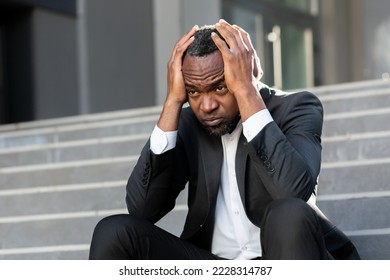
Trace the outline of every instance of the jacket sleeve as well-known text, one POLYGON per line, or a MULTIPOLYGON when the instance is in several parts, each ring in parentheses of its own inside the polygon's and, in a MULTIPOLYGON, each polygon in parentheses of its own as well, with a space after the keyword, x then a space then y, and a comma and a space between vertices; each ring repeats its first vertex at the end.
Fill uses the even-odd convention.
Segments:
POLYGON ((315 190, 320 169, 321 161, 321 137, 323 118, 323 109, 321 104, 317 97, 310 93, 306 92, 284 97, 283 106, 278 106, 277 110, 270 113, 274 116, 274 121, 265 126, 262 131, 259 132, 257 136, 248 143, 250 159, 254 162, 256 171, 273 199, 292 197, 302 198, 303 200, 307 201, 315 190))
POLYGON ((185 168, 179 171, 176 163, 181 162, 181 166, 185 166, 184 153, 179 152, 181 148, 177 147, 160 155, 155 155, 150 149, 150 141, 148 141, 144 147, 136 164, 129 178, 126 189, 126 201, 128 210, 130 214, 134 214, 145 218, 154 223, 156 222, 174 208, 176 199, 179 193, 184 189, 186 181, 185 168), (181 176, 176 174, 180 172, 181 176))

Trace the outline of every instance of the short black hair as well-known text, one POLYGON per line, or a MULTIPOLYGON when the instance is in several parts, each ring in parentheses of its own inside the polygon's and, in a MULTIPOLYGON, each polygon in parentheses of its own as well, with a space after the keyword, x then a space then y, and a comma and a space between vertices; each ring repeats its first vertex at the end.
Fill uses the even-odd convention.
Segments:
POLYGON ((225 40, 221 35, 216 29, 214 25, 205 25, 200 28, 194 35, 194 40, 188 47, 186 53, 187 54, 191 56, 200 57, 209 55, 218 50, 218 48, 215 44, 211 37, 211 33, 215 33, 221 38, 225 41, 225 40))

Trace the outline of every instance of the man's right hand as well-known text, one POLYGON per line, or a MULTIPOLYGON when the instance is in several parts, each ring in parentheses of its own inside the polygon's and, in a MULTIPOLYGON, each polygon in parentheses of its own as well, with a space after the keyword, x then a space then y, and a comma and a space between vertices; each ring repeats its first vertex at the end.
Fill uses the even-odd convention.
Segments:
POLYGON ((190 30, 176 43, 167 66, 168 67, 167 82, 167 95, 161 115, 157 124, 159 128, 165 131, 172 131, 177 130, 180 111, 184 103, 187 102, 187 95, 182 70, 182 64, 183 56, 188 47, 194 41, 194 34, 199 30, 198 26, 195 26, 190 30))
POLYGON ((168 92, 167 99, 178 102, 182 105, 187 101, 187 97, 182 70, 182 62, 183 56, 188 47, 194 40, 194 35, 199 27, 195 26, 185 34, 176 44, 174 48, 170 59, 168 63, 168 92))

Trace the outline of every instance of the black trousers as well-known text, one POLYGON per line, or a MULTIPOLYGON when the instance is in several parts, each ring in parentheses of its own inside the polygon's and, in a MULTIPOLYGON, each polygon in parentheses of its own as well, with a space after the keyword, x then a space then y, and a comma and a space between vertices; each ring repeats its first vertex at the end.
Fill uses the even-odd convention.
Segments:
MULTIPOLYGON (((129 259, 143 259, 214 260, 221 258, 180 238, 173 235, 143 219, 132 215, 122 214, 107 217, 101 220, 96 226, 92 239, 89 258, 94 259, 116 260, 129 259)), ((324 239, 321 232, 317 214, 301 199, 279 199, 269 204, 262 220, 260 237, 262 249, 262 259, 329 259, 329 255, 326 249, 324 239)))

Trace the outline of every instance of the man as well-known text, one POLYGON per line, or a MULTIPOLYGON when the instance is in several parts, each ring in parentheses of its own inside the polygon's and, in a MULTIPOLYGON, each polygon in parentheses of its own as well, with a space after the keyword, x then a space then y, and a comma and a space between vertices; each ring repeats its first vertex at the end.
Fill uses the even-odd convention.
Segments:
POLYGON ((239 27, 221 20, 213 27, 193 28, 176 43, 168 67, 168 92, 159 120, 128 181, 126 201, 130 215, 118 215, 105 218, 96 227, 91 245, 90 259, 334 259, 359 259, 358 254, 349 239, 335 227, 323 216, 314 203, 317 178, 320 170, 321 150, 320 138, 322 129, 323 113, 320 101, 312 93, 304 92, 289 94, 271 89, 259 81, 262 73, 258 58, 247 33, 239 27), (188 213, 181 237, 176 237, 153 225, 174 207, 177 196, 185 187, 188 182, 188 213), (182 109, 187 101, 190 107, 182 109))

